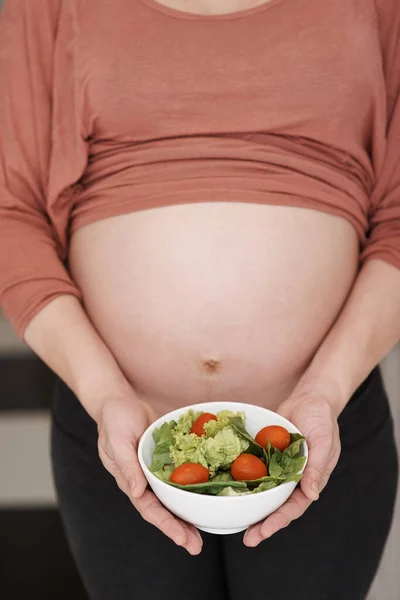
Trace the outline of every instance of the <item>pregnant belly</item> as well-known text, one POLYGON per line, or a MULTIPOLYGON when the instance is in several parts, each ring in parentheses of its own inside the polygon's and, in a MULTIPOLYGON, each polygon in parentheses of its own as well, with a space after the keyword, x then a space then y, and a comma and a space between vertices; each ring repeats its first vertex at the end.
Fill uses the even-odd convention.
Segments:
POLYGON ((69 264, 72 275, 82 292, 87 313, 138 395, 151 404, 159 414, 191 403, 215 400, 245 401, 274 409, 294 388, 344 304, 358 270, 358 240, 355 231, 345 219, 310 209, 245 203, 212 202, 176 205, 136 212, 101 220, 77 230, 71 238, 69 264))

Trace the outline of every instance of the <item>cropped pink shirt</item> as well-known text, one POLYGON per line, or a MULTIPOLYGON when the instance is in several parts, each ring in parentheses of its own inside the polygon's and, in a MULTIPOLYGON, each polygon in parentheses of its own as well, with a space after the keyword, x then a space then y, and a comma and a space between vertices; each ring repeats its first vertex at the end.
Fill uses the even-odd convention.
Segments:
POLYGON ((253 8, 225 15, 198 15, 169 8, 153 0, 5 0, 0 26, 0 303, 21 339, 31 318, 55 297, 68 293, 83 299, 67 269, 69 234, 86 224, 115 215, 180 203, 227 201, 305 207, 343 217, 355 228, 360 244, 360 264, 375 257, 400 269, 400 1, 394 0, 272 0, 253 8))

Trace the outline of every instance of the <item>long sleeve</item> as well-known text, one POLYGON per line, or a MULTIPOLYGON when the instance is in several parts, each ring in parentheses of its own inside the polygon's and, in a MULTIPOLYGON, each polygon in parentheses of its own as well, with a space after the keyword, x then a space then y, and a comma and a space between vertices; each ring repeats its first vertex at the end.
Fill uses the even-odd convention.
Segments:
POLYGON ((373 195, 373 210, 370 217, 370 229, 367 243, 361 253, 361 262, 376 258, 387 262, 400 270, 400 2, 396 0, 376 0, 379 27, 382 52, 382 61, 386 87, 385 103, 386 111, 386 139, 384 157, 377 169, 377 180, 373 195))
POLYGON ((66 216, 62 211, 62 203, 56 204, 62 194, 71 195, 87 161, 87 143, 79 121, 77 98, 73 76, 72 21, 62 0, 6 0, 0 21, 0 305, 21 339, 30 320, 48 303, 62 294, 71 294, 81 300, 81 293, 71 278, 64 263, 65 257, 66 216))

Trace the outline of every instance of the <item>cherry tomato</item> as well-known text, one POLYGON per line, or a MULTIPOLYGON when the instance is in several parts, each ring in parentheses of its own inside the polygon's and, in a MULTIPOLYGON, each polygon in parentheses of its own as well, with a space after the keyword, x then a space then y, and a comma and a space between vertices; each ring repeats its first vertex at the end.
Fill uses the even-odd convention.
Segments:
POLYGON ((217 420, 217 416, 211 413, 204 413, 198 417, 194 422, 191 429, 191 433, 195 433, 199 437, 206 434, 204 427, 204 424, 211 420, 217 420))
POLYGON ((174 469, 171 475, 170 480, 174 483, 182 485, 194 484, 207 482, 209 479, 209 470, 200 464, 196 463, 185 463, 174 469))
POLYGON ((268 475, 267 466, 255 455, 243 453, 234 461, 231 467, 231 474, 235 480, 251 480, 260 478, 268 475))
POLYGON ((285 450, 290 444, 291 440, 290 433, 285 428, 281 426, 276 425, 274 426, 268 426, 261 429, 257 434, 255 438, 256 442, 265 448, 267 448, 268 440, 270 441, 270 444, 281 451, 285 450))

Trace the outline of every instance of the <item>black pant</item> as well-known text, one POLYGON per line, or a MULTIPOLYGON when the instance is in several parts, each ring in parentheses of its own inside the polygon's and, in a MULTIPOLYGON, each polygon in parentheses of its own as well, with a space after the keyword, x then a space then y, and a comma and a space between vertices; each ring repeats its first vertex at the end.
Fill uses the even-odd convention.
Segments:
POLYGON ((97 451, 97 428, 70 389, 59 379, 56 384, 53 415, 52 442, 52 459, 60 509, 69 543, 84 583, 92 600, 167 600, 241 600, 245 598, 291 600, 364 600, 377 570, 392 521, 398 474, 398 464, 391 415, 380 371, 377 366, 356 391, 339 418, 342 447, 340 460, 319 500, 313 503, 304 515, 254 549, 243 545, 243 533, 221 536, 201 532, 205 544, 200 555, 191 556, 142 518, 100 462, 97 451))

